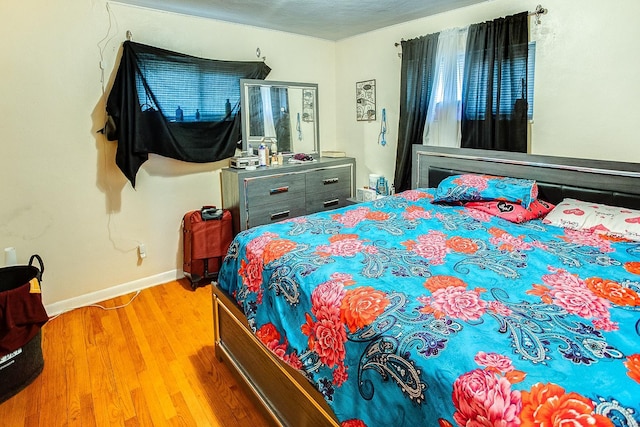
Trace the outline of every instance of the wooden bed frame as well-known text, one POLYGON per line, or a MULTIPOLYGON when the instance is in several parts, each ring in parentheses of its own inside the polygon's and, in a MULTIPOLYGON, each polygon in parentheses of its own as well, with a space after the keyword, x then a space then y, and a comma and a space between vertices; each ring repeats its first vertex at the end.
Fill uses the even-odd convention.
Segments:
MULTIPOLYGON (((443 148, 416 145, 413 150, 412 173, 412 188, 434 187, 446 176, 468 172, 536 179, 540 188, 540 197, 555 204, 567 197, 589 201, 640 209, 640 164, 566 158, 480 150, 443 148)), ((339 427, 339 423, 322 397, 302 375, 282 362, 263 346, 251 332, 243 314, 231 297, 213 283, 214 338, 216 357, 228 363, 248 387, 274 426, 309 427, 331 426, 339 427)))

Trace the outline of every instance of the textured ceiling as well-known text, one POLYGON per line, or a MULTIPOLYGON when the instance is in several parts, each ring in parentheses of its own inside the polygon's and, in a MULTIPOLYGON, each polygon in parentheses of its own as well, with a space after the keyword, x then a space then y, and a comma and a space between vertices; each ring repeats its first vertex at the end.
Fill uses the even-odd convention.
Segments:
POLYGON ((396 24, 483 2, 487 0, 347 0, 117 0, 117 2, 155 9, 191 15, 282 31, 336 41, 359 34, 396 24))

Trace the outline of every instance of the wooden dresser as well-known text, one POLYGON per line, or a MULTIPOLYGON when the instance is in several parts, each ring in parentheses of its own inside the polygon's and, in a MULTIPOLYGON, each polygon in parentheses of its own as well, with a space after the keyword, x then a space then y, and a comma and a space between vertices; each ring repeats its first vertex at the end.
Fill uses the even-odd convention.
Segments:
POLYGON ((266 167, 260 167, 254 170, 227 168, 222 169, 222 196, 223 208, 230 210, 233 218, 234 234, 252 227, 325 210, 346 206, 351 203, 346 199, 355 196, 355 158, 343 157, 345 158, 321 158, 314 162, 266 167))

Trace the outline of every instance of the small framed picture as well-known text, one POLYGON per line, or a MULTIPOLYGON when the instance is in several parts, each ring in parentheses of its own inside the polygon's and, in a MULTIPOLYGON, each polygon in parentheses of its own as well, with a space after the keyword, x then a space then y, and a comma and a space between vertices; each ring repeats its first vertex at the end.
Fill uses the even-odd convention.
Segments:
POLYGON ((303 109, 302 120, 305 122, 313 122, 315 119, 314 115, 315 107, 315 90, 307 89, 303 89, 302 94, 303 98, 302 101, 303 109))
POLYGON ((373 80, 362 81, 356 83, 356 103, 357 121, 376 121, 376 82, 374 78, 373 80))

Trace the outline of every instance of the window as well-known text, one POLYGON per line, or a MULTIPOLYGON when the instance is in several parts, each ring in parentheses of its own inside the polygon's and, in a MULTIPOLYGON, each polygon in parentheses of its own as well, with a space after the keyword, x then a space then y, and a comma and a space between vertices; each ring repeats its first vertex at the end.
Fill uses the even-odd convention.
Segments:
MULTIPOLYGON (((440 72, 436 73, 437 79, 434 83, 435 99, 436 103, 440 105, 444 102, 444 91, 445 83, 444 81, 446 77, 444 71, 444 61, 441 61, 439 65, 440 72)), ((464 72, 464 63, 465 57, 464 53, 459 53, 457 61, 456 86, 457 90, 457 101, 460 105, 462 97, 462 84, 464 72)))
POLYGON ((171 121, 179 121, 192 122, 197 121, 210 122, 221 121, 229 117, 231 112, 236 111, 240 98, 240 86, 239 79, 245 75, 223 67, 212 69, 196 62, 168 62, 164 60, 150 59, 144 62, 142 73, 146 80, 137 79, 137 88, 139 101, 142 109, 152 108, 161 111, 164 117, 171 121), (148 90, 145 90, 145 81, 148 90))
POLYGON ((509 60, 499 71, 496 65, 490 73, 485 63, 482 69, 478 69, 483 65, 477 64, 471 64, 470 81, 468 86, 470 90, 470 97, 478 101, 465 106, 465 114, 469 117, 481 120, 485 119, 487 113, 484 108, 487 104, 486 93, 475 89, 479 87, 486 87, 486 79, 493 78, 492 107, 491 114, 507 116, 513 112, 519 99, 527 99, 527 116, 528 120, 533 120, 534 81, 535 59, 535 42, 529 42, 526 48, 517 46, 513 48, 515 50, 513 63, 509 60), (498 76, 501 76, 502 85, 498 85, 498 76), (497 92, 500 87, 500 93, 497 92))

